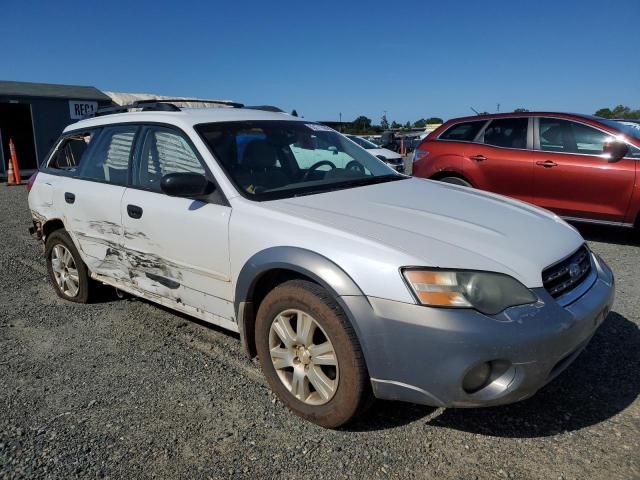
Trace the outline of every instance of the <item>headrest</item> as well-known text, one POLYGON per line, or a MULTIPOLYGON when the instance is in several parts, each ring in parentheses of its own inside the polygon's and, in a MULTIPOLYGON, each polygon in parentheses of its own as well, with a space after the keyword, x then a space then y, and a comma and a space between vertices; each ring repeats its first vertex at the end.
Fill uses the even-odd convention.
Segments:
POLYGON ((253 140, 247 144, 243 156, 243 164, 250 169, 262 169, 275 166, 278 160, 277 152, 274 146, 264 140, 253 140))

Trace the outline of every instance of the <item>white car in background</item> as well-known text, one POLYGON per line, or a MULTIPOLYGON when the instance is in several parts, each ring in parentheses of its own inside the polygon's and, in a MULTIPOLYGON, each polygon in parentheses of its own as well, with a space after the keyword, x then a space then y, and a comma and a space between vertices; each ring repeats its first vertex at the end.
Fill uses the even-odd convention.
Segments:
POLYGON ((404 173, 405 170, 404 161, 401 155, 388 149, 383 148, 364 138, 354 135, 344 135, 348 138, 381 160, 398 172, 404 173))

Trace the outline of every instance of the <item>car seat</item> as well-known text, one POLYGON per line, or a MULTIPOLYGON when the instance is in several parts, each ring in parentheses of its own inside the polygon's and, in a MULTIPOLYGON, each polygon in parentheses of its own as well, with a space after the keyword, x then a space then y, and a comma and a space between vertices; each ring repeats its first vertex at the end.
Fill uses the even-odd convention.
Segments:
POLYGON ((237 175, 239 183, 246 188, 253 187, 261 187, 267 190, 284 186, 291 181, 279 164, 278 154, 276 149, 272 144, 265 140, 253 140, 246 145, 243 155, 241 167, 243 171, 237 175))

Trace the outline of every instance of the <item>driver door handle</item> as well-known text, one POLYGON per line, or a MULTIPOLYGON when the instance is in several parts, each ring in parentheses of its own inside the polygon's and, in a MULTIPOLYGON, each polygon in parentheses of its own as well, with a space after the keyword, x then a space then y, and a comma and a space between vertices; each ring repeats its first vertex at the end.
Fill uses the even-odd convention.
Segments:
POLYGON ((558 164, 550 160, 547 160, 543 161, 537 161, 536 164, 545 168, 551 168, 557 166, 558 164))
POLYGON ((475 161, 480 162, 485 161, 487 158, 483 155, 473 155, 475 156, 470 156, 469 158, 475 161))
POLYGON ((143 209, 141 207, 134 205, 131 204, 127 205, 127 211, 128 215, 132 218, 137 219, 141 218, 141 217, 143 213, 143 209))

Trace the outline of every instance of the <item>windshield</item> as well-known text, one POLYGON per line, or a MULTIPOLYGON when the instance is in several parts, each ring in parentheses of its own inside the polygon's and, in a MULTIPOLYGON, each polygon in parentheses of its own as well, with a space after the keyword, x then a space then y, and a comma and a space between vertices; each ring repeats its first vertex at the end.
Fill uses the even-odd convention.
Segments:
POLYGON ((379 148, 378 146, 371 142, 365 139, 352 135, 348 135, 347 137, 362 147, 366 149, 375 149, 379 148))
POLYGON ((636 139, 640 139, 640 124, 632 121, 619 120, 621 121, 609 120, 598 120, 602 123, 608 126, 619 130, 626 135, 632 136, 636 139))
POLYGON ((202 124, 195 127, 229 177, 244 196, 256 200, 266 200, 304 195, 389 181, 400 180, 405 178, 331 128, 319 124, 296 121, 239 121, 202 124))

